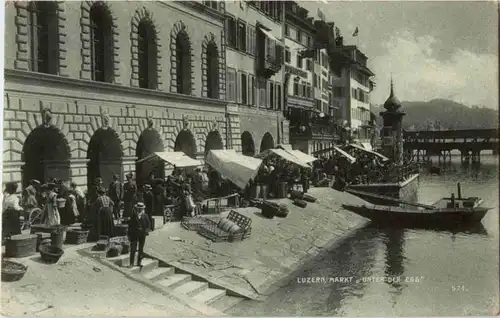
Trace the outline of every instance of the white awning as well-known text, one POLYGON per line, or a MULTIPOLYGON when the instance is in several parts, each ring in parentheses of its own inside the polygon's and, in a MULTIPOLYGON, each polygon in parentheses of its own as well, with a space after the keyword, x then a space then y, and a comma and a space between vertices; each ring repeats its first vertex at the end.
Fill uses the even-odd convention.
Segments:
POLYGON ((341 149, 337 147, 334 147, 335 151, 336 151, 345 157, 352 163, 354 163, 356 160, 357 159, 353 157, 346 152, 341 149))
POLYGON ((172 165, 174 165, 177 167, 192 167, 201 166, 203 162, 191 158, 184 153, 179 151, 177 152, 171 152, 166 151, 162 152, 156 152, 148 156, 137 161, 138 163, 156 158, 159 158, 172 165))
POLYGON ((233 149, 227 150, 210 150, 204 161, 221 174, 222 178, 228 179, 237 186, 242 189, 244 189, 248 185, 249 181, 254 179, 258 172, 263 160, 236 153, 233 149))
POLYGON ((384 161, 388 161, 390 159, 385 156, 377 152, 370 150, 368 150, 358 145, 354 144, 350 144, 347 146, 350 146, 365 152, 370 153, 380 158, 384 161))
POLYGON ((260 30, 269 38, 277 42, 282 43, 282 42, 275 37, 271 32, 266 30, 261 27, 260 30))
POLYGON ((365 149, 371 151, 373 151, 372 145, 369 143, 361 143, 361 146, 365 149))
POLYGON ((314 157, 303 152, 299 150, 292 150, 291 154, 293 155, 302 161, 308 163, 318 160, 318 158, 314 157))
POLYGON ((269 149, 267 150, 262 152, 255 156, 256 158, 260 158, 262 159, 266 158, 271 155, 277 155, 286 160, 296 164, 303 167, 310 168, 310 166, 305 162, 304 162, 298 158, 286 151, 282 149, 269 149))
POLYGON ((293 150, 292 145, 288 144, 279 144, 276 148, 282 149, 287 151, 291 153, 293 150))

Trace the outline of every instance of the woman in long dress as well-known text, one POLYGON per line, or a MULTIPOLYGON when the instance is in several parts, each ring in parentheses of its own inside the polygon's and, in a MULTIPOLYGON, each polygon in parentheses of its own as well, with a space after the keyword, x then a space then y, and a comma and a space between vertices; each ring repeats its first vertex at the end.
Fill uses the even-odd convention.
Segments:
POLYGON ((57 205, 57 199, 58 195, 55 191, 56 185, 52 183, 49 183, 47 189, 48 189, 48 193, 46 202, 45 207, 45 217, 46 215, 45 224, 46 224, 50 226, 54 226, 62 224, 61 223, 60 216, 57 205))
POLYGON ((2 221, 2 234, 4 238, 13 235, 20 234, 21 232, 20 214, 23 210, 20 204, 20 198, 16 195, 18 184, 14 182, 10 182, 6 184, 5 195, 3 202, 2 221))

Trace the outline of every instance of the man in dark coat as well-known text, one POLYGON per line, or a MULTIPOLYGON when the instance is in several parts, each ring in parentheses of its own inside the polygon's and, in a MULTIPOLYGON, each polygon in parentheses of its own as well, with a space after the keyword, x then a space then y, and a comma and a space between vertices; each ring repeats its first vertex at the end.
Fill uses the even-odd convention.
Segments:
POLYGON ((108 194, 114 204, 114 208, 113 212, 115 219, 119 220, 120 216, 120 201, 122 200, 123 196, 123 187, 119 179, 118 175, 114 174, 113 177, 113 181, 109 184, 108 194))
POLYGON ((153 213, 154 195, 153 197, 152 189, 151 185, 147 184, 145 186, 144 184, 143 197, 143 201, 145 205, 145 212, 148 217, 152 228, 149 230, 153 231, 154 230, 153 213))
POLYGON ((132 179, 133 175, 134 174, 130 173, 126 175, 127 180, 123 186, 123 191, 124 211, 123 216, 126 217, 130 217, 132 214, 133 208, 137 198, 137 186, 134 180, 132 179))
POLYGON ((139 253, 138 255, 137 266, 141 267, 141 262, 143 258, 144 252, 144 248, 146 237, 149 233, 151 226, 148 216, 145 213, 145 207, 144 203, 140 202, 135 205, 133 213, 128 223, 128 236, 130 243, 130 260, 129 267, 133 267, 135 256, 137 249, 139 253))

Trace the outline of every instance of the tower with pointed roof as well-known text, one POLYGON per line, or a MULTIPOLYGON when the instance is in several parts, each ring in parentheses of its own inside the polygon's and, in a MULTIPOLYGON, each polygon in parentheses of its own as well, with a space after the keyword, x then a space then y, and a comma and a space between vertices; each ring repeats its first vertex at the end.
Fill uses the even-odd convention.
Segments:
POLYGON ((383 126, 381 134, 382 140, 382 150, 385 155, 398 165, 403 165, 403 136, 402 119, 406 113, 401 110, 401 103, 394 94, 394 87, 391 75, 391 86, 390 95, 384 104, 385 111, 379 113, 383 118, 383 126))

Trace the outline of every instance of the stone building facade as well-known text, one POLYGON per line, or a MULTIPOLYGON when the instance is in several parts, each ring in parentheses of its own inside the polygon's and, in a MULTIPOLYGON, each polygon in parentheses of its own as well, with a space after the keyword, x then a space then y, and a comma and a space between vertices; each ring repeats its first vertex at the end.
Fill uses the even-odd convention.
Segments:
MULTIPOLYGON (((239 110, 226 102, 226 67, 225 2, 219 2, 167 1, 145 2, 56 1, 51 2, 11 2, 5 5, 5 72, 3 182, 17 181, 23 184, 34 178, 44 181, 48 178, 70 179, 85 188, 92 179, 100 175, 107 184, 115 173, 123 177, 125 173, 143 171, 136 161, 156 151, 182 151, 201 160, 209 149, 231 148, 241 152, 241 116, 239 110)), ((269 121, 258 121, 246 129, 259 131, 276 130, 274 119, 269 121), (272 125, 272 130, 261 126, 272 125)))
POLYGON ((282 143, 288 143, 288 123, 283 114, 284 105, 283 96, 283 78, 284 74, 282 65, 283 53, 283 2, 277 1, 227 1, 226 6, 226 54, 227 69, 226 82, 227 99, 231 110, 239 115, 240 137, 242 153, 248 155, 253 155, 282 143), (276 67, 271 70, 267 62, 263 61, 264 56, 276 59, 276 67))

